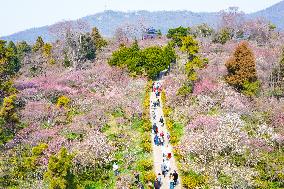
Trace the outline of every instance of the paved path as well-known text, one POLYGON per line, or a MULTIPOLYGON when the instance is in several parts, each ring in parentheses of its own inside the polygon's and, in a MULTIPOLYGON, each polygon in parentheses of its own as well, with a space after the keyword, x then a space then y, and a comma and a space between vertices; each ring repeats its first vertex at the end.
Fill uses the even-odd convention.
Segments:
MULTIPOLYGON (((167 137, 166 137, 168 132, 166 126, 166 122, 163 127, 162 125, 159 121, 161 116, 163 117, 165 123, 164 113, 163 115, 162 107, 163 107, 161 99, 161 94, 157 99, 156 97, 154 92, 151 92, 150 99, 151 104, 150 105, 150 114, 152 125, 155 123, 157 124, 159 133, 163 131, 165 135, 165 139, 164 146, 169 145, 170 150, 172 148, 168 141, 167 137), (158 98, 160 101, 160 107, 153 107, 153 102, 157 101, 158 98), (154 118, 154 113, 156 116, 155 120, 154 118)), ((156 146, 154 143, 154 135, 152 132, 152 141, 154 161, 154 167, 156 174, 161 173, 161 165, 163 161, 163 159, 162 146, 156 146)), ((169 161, 170 163, 170 170, 167 174, 165 178, 162 175, 162 184, 161 189, 169 189, 170 187, 170 181, 169 176, 175 169, 178 173, 176 163, 174 158, 173 155, 169 161)), ((179 181, 178 182, 179 184, 174 188, 176 189, 180 189, 181 185, 179 181)), ((163 82, 161 81, 157 81, 161 83, 163 82)))

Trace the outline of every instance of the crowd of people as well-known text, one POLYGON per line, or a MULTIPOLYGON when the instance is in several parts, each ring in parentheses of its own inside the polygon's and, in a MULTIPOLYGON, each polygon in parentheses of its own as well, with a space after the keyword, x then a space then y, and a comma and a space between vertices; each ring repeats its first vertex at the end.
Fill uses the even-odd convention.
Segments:
POLYGON ((161 108, 160 101, 159 97, 162 90, 162 84, 158 82, 154 82, 152 86, 152 90, 155 94, 156 98, 154 101, 151 101, 151 108, 152 112, 151 115, 154 121, 153 125, 152 126, 152 131, 154 139, 154 144, 159 147, 160 147, 162 152, 161 173, 158 173, 157 177, 154 183, 154 189, 160 189, 162 185, 162 184, 166 184, 168 183, 162 183, 162 177, 166 178, 166 176, 169 176, 169 188, 172 189, 178 184, 178 174, 175 169, 173 172, 174 173, 170 173, 171 169, 170 164, 170 160, 172 157, 172 150, 169 144, 170 142, 170 135, 167 131, 165 134, 162 128, 163 126, 164 128, 164 120, 163 116, 157 117, 157 112, 156 114, 158 108, 161 108))
MULTIPOLYGON (((159 147, 160 147, 162 152, 161 173, 158 173, 158 174, 154 182, 154 189, 160 189, 162 185, 166 184, 168 183, 162 183, 162 177, 166 178, 168 175, 169 179, 169 189, 174 189, 175 187, 178 183, 178 174, 175 169, 171 174, 171 172, 170 161, 172 157, 172 150, 169 144, 170 142, 170 135, 167 131, 165 134, 162 128, 163 128, 165 123, 164 122, 164 118, 161 116, 158 118, 156 113, 158 108, 161 108, 160 100, 159 97, 162 90, 162 85, 158 82, 154 82, 152 86, 152 90, 155 94, 156 98, 154 101, 151 101, 151 111, 152 109, 151 115, 154 121, 154 122, 152 126, 152 132, 154 139, 154 144, 159 147)), ((139 177, 139 173, 134 173, 135 182, 140 189, 143 189, 144 187, 141 183, 139 177)), ((114 162, 113 167, 114 175, 116 176, 119 174, 117 162, 114 162)))

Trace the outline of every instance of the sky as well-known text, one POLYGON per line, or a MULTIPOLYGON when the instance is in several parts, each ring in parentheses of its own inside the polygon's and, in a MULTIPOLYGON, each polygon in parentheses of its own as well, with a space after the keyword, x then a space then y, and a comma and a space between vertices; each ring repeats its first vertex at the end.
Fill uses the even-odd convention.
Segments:
POLYGON ((48 25, 55 23, 59 21, 77 19, 89 15, 104 11, 105 10, 118 10, 123 11, 146 10, 152 11, 161 10, 187 10, 195 12, 214 12, 222 10, 232 6, 237 6, 244 12, 249 13, 257 11, 268 7, 280 1, 281 0, 0 0, 1 11, 0 12, 0 36, 9 35, 16 32, 22 31, 26 29, 48 25))

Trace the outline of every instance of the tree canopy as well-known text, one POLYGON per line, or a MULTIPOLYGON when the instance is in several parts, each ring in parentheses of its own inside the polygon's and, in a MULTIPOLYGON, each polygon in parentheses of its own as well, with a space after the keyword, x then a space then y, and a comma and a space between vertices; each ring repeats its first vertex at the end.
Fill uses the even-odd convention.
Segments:
POLYGON ((133 46, 129 47, 122 46, 119 50, 114 52, 112 56, 109 60, 109 64, 115 66, 123 67, 127 67, 130 73, 134 75, 138 74, 139 76, 144 74, 148 76, 148 77, 152 79, 158 76, 159 73, 167 68, 171 63, 175 61, 176 56, 174 51, 172 47, 168 45, 168 46, 162 48, 157 46, 146 48, 141 50, 136 42, 131 45, 133 46))

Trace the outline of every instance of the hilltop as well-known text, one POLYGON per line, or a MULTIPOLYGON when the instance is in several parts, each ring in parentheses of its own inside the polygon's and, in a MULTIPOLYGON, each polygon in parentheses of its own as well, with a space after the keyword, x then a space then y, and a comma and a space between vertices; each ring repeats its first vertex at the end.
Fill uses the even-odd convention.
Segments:
MULTIPOLYGON (((124 12, 107 10, 103 12, 81 18, 79 20, 87 22, 91 27, 97 27, 101 32, 103 36, 108 37, 112 37, 114 34, 116 28, 122 26, 126 24, 133 24, 142 23, 148 26, 152 26, 159 29, 164 33, 166 33, 168 29, 180 26, 191 26, 203 23, 207 23, 213 27, 218 25, 219 19, 219 13, 217 12, 208 13, 202 12, 198 13, 189 11, 159 11, 151 12, 143 10, 139 11, 129 12, 124 12)), ((261 17, 274 23, 280 29, 284 29, 284 23, 281 21, 284 16, 284 1, 282 1, 268 8, 254 13, 248 14, 246 16, 247 19, 261 17)), ((49 32, 49 29, 53 26, 51 25, 25 30, 8 36, 0 37, 5 40, 20 41, 24 40, 28 42, 34 42, 39 35, 41 35, 45 41, 51 41, 52 37, 49 32)))

